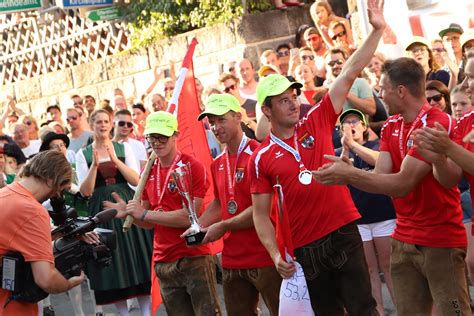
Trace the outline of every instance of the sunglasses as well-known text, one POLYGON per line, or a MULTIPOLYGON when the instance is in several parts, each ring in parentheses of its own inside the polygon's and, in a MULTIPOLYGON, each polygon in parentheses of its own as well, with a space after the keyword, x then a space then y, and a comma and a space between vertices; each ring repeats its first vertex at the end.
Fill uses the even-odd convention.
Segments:
POLYGON ((432 51, 435 52, 441 53, 447 51, 443 48, 433 48, 432 51))
POLYGON ((165 92, 174 90, 174 87, 165 87, 164 90, 165 92))
POLYGON ((236 87, 234 83, 233 85, 227 86, 229 87, 225 87, 224 91, 225 93, 229 93, 230 91, 235 89, 236 87))
POLYGON ((341 31, 343 32, 338 33, 333 36, 332 35, 332 40, 334 41, 338 38, 342 37, 346 35, 346 31, 341 31))
POLYGON ((310 55, 304 55, 300 57, 302 58, 301 59, 304 61, 308 60, 310 61, 314 60, 315 57, 310 55))
POLYGON ((329 62, 328 63, 329 66, 332 67, 337 64, 337 65, 341 65, 345 62, 343 60, 339 59, 337 60, 332 60, 329 62))
POLYGON ((438 94, 431 97, 428 97, 426 98, 429 104, 430 103, 432 102, 430 101, 440 102, 443 97, 443 95, 442 94, 438 94))
POLYGON ((72 117, 68 117, 67 116, 66 121, 70 122, 68 121, 73 121, 77 120, 78 117, 76 116, 70 116, 72 117))
POLYGON ((317 36, 311 36, 307 38, 306 37, 306 41, 315 41, 319 40, 319 37, 317 36))
POLYGON ((290 55, 290 51, 288 50, 283 50, 285 51, 281 51, 277 52, 278 57, 282 58, 283 57, 289 56, 290 55))
POLYGON ((149 135, 145 137, 148 143, 152 144, 153 143, 159 142, 159 143, 163 144, 167 143, 170 137, 162 135, 149 135))
POLYGON ((128 126, 126 127, 131 128, 133 127, 133 123, 131 122, 122 121, 118 121, 117 124, 119 127, 123 127, 128 126))

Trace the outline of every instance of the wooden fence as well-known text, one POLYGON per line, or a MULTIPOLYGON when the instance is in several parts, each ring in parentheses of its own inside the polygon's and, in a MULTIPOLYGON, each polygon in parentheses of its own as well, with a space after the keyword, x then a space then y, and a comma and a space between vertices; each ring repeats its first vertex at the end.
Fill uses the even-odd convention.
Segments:
POLYGON ((79 10, 67 10, 55 9, 41 14, 37 11, 8 16, 4 16, 0 24, 0 29, 2 36, 0 40, 0 86, 85 63, 113 54, 128 48, 128 32, 125 22, 121 20, 92 22, 79 16, 79 10))

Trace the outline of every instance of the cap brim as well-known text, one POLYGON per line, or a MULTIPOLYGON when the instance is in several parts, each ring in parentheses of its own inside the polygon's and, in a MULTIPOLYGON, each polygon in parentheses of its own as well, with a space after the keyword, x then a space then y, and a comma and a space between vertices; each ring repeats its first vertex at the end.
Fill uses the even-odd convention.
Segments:
POLYGON ((217 111, 219 110, 211 111, 203 111, 198 117, 198 121, 201 121, 205 117, 209 115, 215 115, 219 116, 224 114, 232 110, 228 109, 224 109, 224 111, 217 111))
POLYGON ((463 32, 457 28, 448 28, 446 29, 445 29, 439 32, 439 36, 442 38, 446 33, 451 32, 462 34, 463 34, 463 32))
POLYGON ((145 135, 156 134, 163 135, 168 137, 172 136, 175 132, 176 131, 170 131, 169 129, 165 129, 157 127, 153 128, 145 129, 144 133, 145 135))
POLYGON ((405 51, 407 51, 411 49, 411 47, 417 44, 419 44, 425 46, 429 49, 431 48, 427 45, 427 44, 420 41, 416 41, 414 42, 413 42, 406 46, 405 51))
POLYGON ((281 94, 290 88, 299 89, 300 89, 304 86, 301 83, 297 82, 291 82, 290 80, 290 85, 284 86, 282 86, 282 89, 280 89, 272 94, 267 95, 267 97, 274 96, 281 94))
POLYGON ((365 125, 367 125, 367 121, 365 115, 361 112, 358 110, 352 109, 348 109, 341 114, 339 118, 339 123, 342 124, 345 118, 349 115, 356 115, 361 118, 365 125))

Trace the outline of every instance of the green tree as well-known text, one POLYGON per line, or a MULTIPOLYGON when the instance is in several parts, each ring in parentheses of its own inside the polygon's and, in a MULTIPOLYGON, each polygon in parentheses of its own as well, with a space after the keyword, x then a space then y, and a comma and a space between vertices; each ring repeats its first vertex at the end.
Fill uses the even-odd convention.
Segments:
MULTIPOLYGON (((169 37, 195 29, 218 24, 230 24, 232 20, 243 15, 242 0, 161 0, 157 1, 143 0, 136 0, 131 2, 128 9, 133 13, 129 19, 132 29, 132 47, 144 47, 157 40, 169 37)), ((261 1, 249 1, 249 12, 268 10, 271 6, 268 0, 261 1)))

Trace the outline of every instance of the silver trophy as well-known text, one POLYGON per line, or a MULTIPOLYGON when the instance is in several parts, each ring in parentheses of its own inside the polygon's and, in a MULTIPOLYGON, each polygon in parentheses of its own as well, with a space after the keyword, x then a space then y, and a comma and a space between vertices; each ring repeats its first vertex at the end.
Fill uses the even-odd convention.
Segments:
POLYGON ((191 233, 185 236, 185 238, 187 245, 193 245, 198 244, 204 239, 205 233, 200 230, 200 226, 198 220, 194 203, 194 198, 192 190, 192 178, 189 165, 184 165, 176 168, 172 175, 175 182, 178 190, 182 198, 184 208, 187 210, 189 217, 191 225, 191 233))

